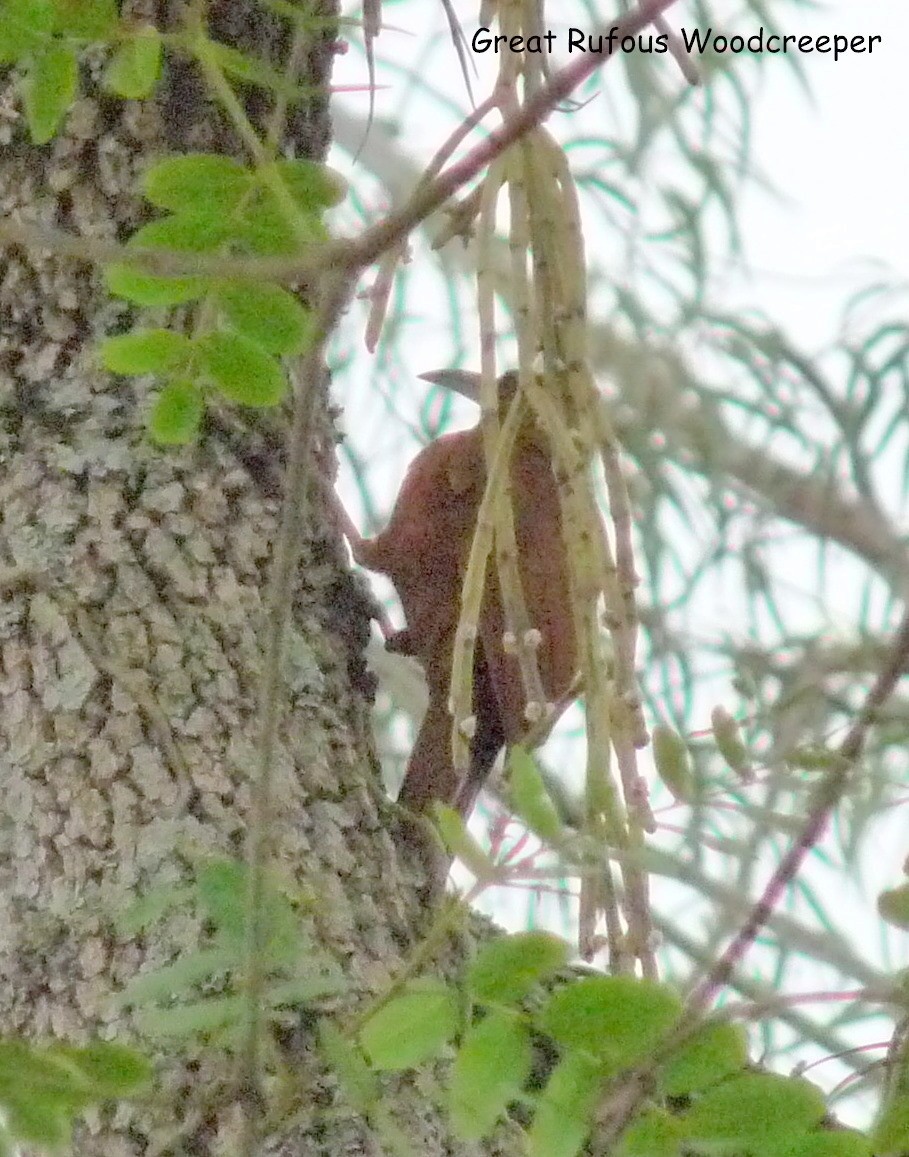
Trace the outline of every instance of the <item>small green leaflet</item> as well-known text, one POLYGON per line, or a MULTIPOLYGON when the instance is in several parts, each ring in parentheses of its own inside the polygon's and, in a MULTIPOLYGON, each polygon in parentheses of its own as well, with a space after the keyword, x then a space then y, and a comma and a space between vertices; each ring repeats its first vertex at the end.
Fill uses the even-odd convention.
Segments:
POLYGON ((115 0, 54 0, 55 17, 54 24, 54 31, 61 35, 92 42, 105 41, 114 33, 118 22, 117 6, 115 0))
POLYGON ((151 25, 144 25, 136 30, 118 49, 107 67, 104 78, 105 87, 110 91, 126 99, 143 99, 151 95, 160 76, 162 49, 160 34, 151 25))
POLYGON ((52 139, 63 117, 75 98, 78 84, 78 67, 74 49, 68 44, 59 40, 54 40, 30 61, 23 83, 23 97, 27 120, 32 140, 37 145, 45 144, 52 139))
POLYGON ((0 4, 0 64, 10 63, 20 60, 29 53, 38 51, 52 33, 54 18, 50 0, 7 0, 0 4))
POLYGON ((404 992, 390 1000, 367 1020, 360 1032, 360 1044, 375 1070, 396 1070, 414 1067, 437 1054, 454 1034, 458 1024, 458 1002, 453 991, 441 981, 417 980, 408 985, 404 992))
POLYGON ((119 374, 142 374, 169 371, 184 365, 192 351, 192 342, 185 335, 161 328, 138 329, 126 334, 107 339, 100 346, 100 356, 106 369, 119 374))
POLYGON ((165 385, 155 400, 148 422, 150 436, 158 443, 164 445, 184 445, 195 441, 204 411, 204 400, 201 392, 194 382, 185 378, 176 378, 165 385))
POLYGON ((213 296, 222 317, 232 328, 253 341, 268 353, 279 355, 293 355, 301 353, 310 346, 313 334, 313 325, 311 315, 290 292, 276 285, 259 283, 228 282, 219 286, 213 296))
POLYGON ((142 182, 144 195, 154 206, 177 213, 183 213, 210 218, 232 213, 251 186, 253 175, 247 168, 232 158, 215 154, 197 153, 170 157, 158 162, 145 172, 142 182))

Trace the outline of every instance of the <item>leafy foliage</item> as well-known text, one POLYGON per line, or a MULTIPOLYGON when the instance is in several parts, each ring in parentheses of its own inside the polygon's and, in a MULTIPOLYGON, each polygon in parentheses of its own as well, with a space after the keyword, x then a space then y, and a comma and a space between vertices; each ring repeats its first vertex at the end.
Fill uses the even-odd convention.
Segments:
POLYGON ((41 1048, 16 1040, 2 1040, 0 1044, 0 1152, 12 1154, 18 1145, 37 1145, 43 1150, 58 1150, 69 1141, 74 1120, 88 1108, 110 1100, 133 1097, 146 1089, 151 1077, 150 1064, 138 1051, 114 1043, 98 1041, 83 1047, 58 1044, 41 1048))
MULTIPOLYGON (((215 860, 201 864, 190 887, 167 890, 147 896, 121 918, 121 930, 133 935, 180 909, 196 913, 209 930, 204 944, 197 950, 164 967, 138 975, 126 987, 119 997, 121 1005, 136 1009, 135 1021, 145 1035, 186 1040, 199 1036, 217 1041, 222 1047, 233 1048, 247 1007, 238 987, 245 959, 248 874, 244 865, 229 860, 215 860)), ((263 999, 271 1017, 277 1017, 283 1009, 305 1004, 344 991, 346 986, 336 965, 319 950, 303 927, 293 903, 273 882, 264 898, 265 947, 268 983, 263 999)))
MULTIPOLYGON (((215 393, 236 404, 259 408, 278 405, 286 394, 287 382, 277 358, 302 354, 312 341, 312 317, 294 295, 279 285, 202 277, 159 276, 122 263, 107 269, 107 284, 112 293, 144 306, 157 307, 198 301, 198 317, 210 319, 194 327, 191 336, 170 331, 141 329, 103 342, 100 353, 105 368, 121 374, 157 373, 165 381, 149 419, 150 434, 161 444, 179 445, 195 440, 208 395, 215 393)), ((324 239, 320 214, 344 195, 343 183, 324 167, 303 161, 270 162, 257 171, 229 157, 203 153, 166 158, 147 169, 142 185, 148 201, 168 214, 144 226, 129 241, 132 247, 171 253, 272 255, 295 252, 303 238, 324 239)))
MULTIPOLYGON (((622 1140, 620 1151, 628 1157, 656 1153, 669 1157, 691 1152, 711 1152, 718 1146, 763 1157, 798 1152, 863 1157, 871 1152, 867 1136, 854 1131, 831 1130, 825 1123, 826 1105, 822 1093, 805 1079, 749 1070, 745 1035, 739 1026, 713 1018, 674 1039, 683 1008, 676 994, 666 986, 629 977, 568 976, 565 971, 568 946, 548 934, 530 932, 506 937, 483 946, 466 975, 462 994, 435 980, 413 981, 372 1013, 359 1032, 360 1051, 332 1036, 332 1054, 355 1087, 354 1100, 364 1112, 377 1094, 363 1055, 375 1071, 410 1067, 454 1051, 448 1094, 450 1120, 458 1136, 474 1141, 491 1135, 498 1121, 518 1104, 531 1114, 527 1126, 527 1151, 534 1156, 574 1157, 583 1150, 597 1111, 634 1066, 647 1065, 663 1049, 655 1080, 662 1100, 641 1112, 622 1140), (536 1046, 548 1038, 545 1065, 535 1064, 536 1046), (457 1012, 460 1007, 474 1010, 465 1028, 457 1012)), ((895 1128, 900 1109, 894 1108, 882 1129, 895 1128)))
MULTIPOLYGON (((309 315, 292 294, 276 284, 240 285, 235 281, 194 276, 158 276, 139 266, 117 263, 106 269, 107 286, 112 293, 150 309, 199 301, 199 317, 205 317, 213 304, 220 326, 203 325, 192 334, 196 343, 176 380, 164 373, 165 396, 155 404, 149 425, 157 441, 175 445, 193 440, 204 410, 206 391, 213 389, 232 401, 251 406, 274 406, 283 398, 287 384, 274 356, 298 355, 307 348, 312 336, 309 315), (195 394, 184 388, 195 381, 195 394)), ((213 153, 169 157, 151 166, 144 176, 144 191, 150 203, 168 214, 140 228, 130 241, 134 248, 189 255, 287 255, 328 237, 321 215, 344 197, 347 188, 338 175, 308 160, 267 157, 256 169, 213 153)), ((104 77, 110 92, 127 99, 151 97, 161 69, 162 41, 157 28, 120 21, 114 0, 4 0, 0 7, 0 63, 22 64, 21 95, 32 141, 39 146, 52 140, 79 91, 78 52, 87 42, 117 44, 104 77)), ((212 67, 283 92, 282 76, 228 48, 200 38, 194 48, 212 67)), ((124 364, 123 348, 108 344, 102 354, 109 368, 124 364)), ((122 368, 114 372, 162 372, 176 367, 122 368)))

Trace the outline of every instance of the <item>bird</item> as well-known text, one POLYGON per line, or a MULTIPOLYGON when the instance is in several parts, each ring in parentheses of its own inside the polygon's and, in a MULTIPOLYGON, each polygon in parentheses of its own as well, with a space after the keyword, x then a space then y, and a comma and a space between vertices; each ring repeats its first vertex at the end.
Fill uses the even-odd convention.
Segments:
MULTIPOLYGON (((355 562, 390 579, 401 601, 406 626, 386 637, 387 650, 415 657, 425 670, 429 704, 407 763, 398 802, 414 813, 425 814, 437 800, 456 809, 466 821, 502 747, 523 740, 528 729, 526 696, 517 655, 505 643, 506 626, 494 550, 489 557, 473 663, 473 732, 470 740, 468 770, 463 778, 455 770, 451 749, 450 679, 463 582, 486 480, 486 458, 480 422, 471 429, 439 436, 422 449, 409 466, 385 528, 373 538, 362 538, 345 517, 347 535, 355 562)), ((511 491, 520 580, 529 618, 540 639, 536 654, 542 687, 550 704, 562 703, 574 680, 578 661, 567 554, 562 531, 560 499, 547 438, 530 413, 519 427, 511 462, 511 491)), ((480 375, 461 370, 442 370, 420 376, 478 401, 480 375)), ((502 416, 520 384, 517 372, 509 371, 498 380, 499 409, 502 416)))

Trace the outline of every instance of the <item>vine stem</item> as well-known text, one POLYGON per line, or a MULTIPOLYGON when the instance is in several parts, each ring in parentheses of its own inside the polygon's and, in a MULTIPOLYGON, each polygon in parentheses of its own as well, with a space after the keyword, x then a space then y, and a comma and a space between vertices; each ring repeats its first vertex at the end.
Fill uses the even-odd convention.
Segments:
POLYGON ((247 840, 247 860, 249 872, 245 966, 245 1033, 239 1061, 240 1089, 246 1093, 246 1133, 243 1153, 251 1157, 257 1152, 256 1119, 252 1111, 260 1084, 260 1055, 264 1018, 262 1002, 267 977, 265 899, 267 867, 271 856, 274 767, 282 703, 282 676, 295 579, 309 504, 307 490, 312 417, 323 361, 325 345, 352 291, 352 278, 341 273, 326 283, 317 307, 314 340, 296 375, 293 416, 288 441, 288 461, 281 513, 266 601, 267 615, 259 692, 261 728, 251 798, 247 840))

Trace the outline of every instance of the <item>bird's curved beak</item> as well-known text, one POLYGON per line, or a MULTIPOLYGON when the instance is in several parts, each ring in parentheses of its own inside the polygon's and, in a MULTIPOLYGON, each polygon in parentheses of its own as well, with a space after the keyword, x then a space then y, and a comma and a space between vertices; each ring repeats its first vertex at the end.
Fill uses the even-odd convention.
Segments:
POLYGON ((419 377, 435 385, 439 385, 458 393, 479 405, 480 397, 481 376, 478 372, 456 369, 446 369, 419 374, 419 377))

